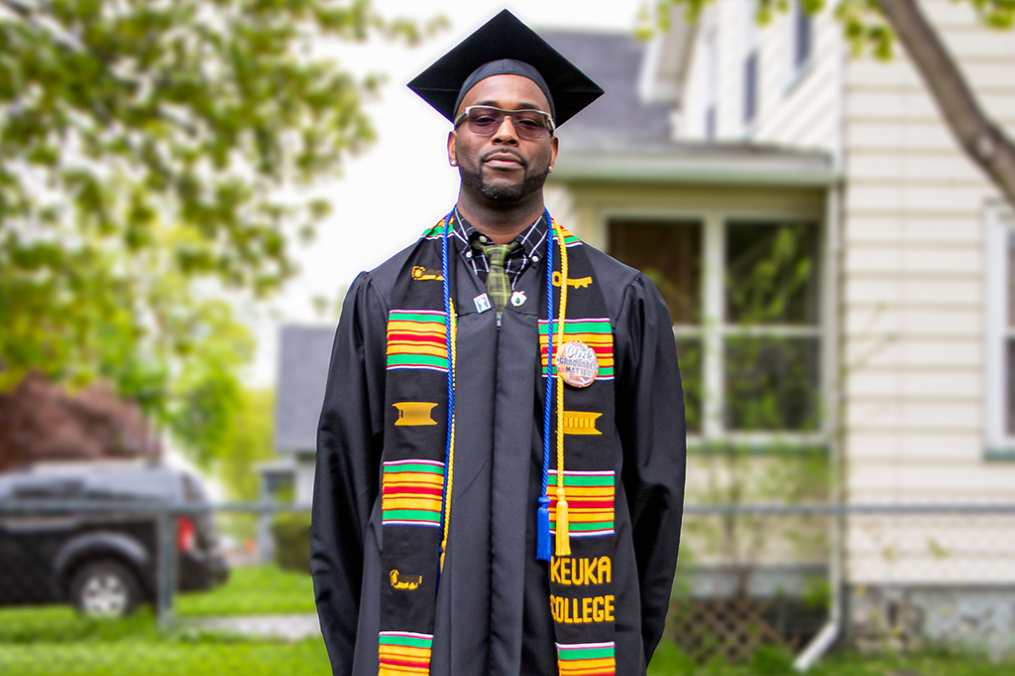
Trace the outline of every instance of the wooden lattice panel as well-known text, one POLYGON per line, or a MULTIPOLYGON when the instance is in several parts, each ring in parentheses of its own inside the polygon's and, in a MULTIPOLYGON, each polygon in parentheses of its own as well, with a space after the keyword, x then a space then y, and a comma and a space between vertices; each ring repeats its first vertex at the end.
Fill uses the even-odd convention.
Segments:
POLYGON ((667 637, 674 641, 684 653, 699 663, 705 663, 717 656, 727 661, 736 661, 748 658, 760 645, 776 645, 795 652, 803 642, 803 635, 784 626, 780 627, 778 602, 744 597, 717 599, 686 599, 672 602, 667 623, 667 637))

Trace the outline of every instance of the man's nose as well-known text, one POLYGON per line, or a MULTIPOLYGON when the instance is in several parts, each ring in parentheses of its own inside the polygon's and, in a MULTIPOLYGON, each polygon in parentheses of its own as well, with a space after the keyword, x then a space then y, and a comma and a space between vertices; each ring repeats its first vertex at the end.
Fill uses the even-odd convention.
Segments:
POLYGON ((518 143, 518 139, 514 125, 512 116, 505 115, 493 139, 495 142, 508 143, 518 143))

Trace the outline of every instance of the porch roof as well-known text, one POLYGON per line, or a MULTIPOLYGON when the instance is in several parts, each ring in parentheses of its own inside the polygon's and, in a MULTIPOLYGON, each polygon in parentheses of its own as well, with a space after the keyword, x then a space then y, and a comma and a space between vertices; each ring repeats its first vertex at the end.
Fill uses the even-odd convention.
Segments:
POLYGON ((840 179, 829 153, 746 143, 710 143, 663 140, 648 141, 618 134, 595 133, 589 134, 566 134, 561 132, 561 151, 554 169, 553 178, 554 182, 567 182, 596 180, 706 184, 730 184, 817 187, 832 185, 840 179))

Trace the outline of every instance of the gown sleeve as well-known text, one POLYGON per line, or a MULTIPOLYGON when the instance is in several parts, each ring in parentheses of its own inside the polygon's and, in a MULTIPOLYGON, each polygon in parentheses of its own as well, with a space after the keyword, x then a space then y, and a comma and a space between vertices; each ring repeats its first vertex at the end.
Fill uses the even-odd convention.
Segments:
POLYGON ((683 396, 671 320, 660 294, 650 280, 640 274, 628 287, 618 320, 616 333, 618 344, 617 422, 624 454, 623 483, 628 502, 639 582, 642 618, 642 638, 647 664, 663 634, 679 546, 683 507, 686 457, 686 443, 683 396))
POLYGON ((348 293, 336 333, 318 431, 311 528, 311 570, 320 624, 335 676, 345 676, 351 672, 359 616, 365 535, 372 508, 378 493, 378 468, 382 447, 385 360, 386 306, 366 272, 355 280, 348 293))

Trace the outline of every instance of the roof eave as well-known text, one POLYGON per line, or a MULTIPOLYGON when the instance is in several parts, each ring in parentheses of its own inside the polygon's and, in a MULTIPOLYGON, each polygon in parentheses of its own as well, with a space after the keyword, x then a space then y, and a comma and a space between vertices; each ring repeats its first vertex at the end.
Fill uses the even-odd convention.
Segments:
POLYGON ((679 107, 691 58, 691 52, 695 39, 698 23, 687 23, 683 12, 675 8, 671 13, 669 26, 666 31, 656 34, 647 45, 638 77, 638 89, 639 97, 644 104, 667 104, 679 107))
POLYGON ((572 152, 559 158, 555 165, 553 176, 554 182, 605 181, 628 182, 648 182, 682 184, 759 185, 797 187, 827 187, 838 183, 842 177, 833 169, 831 160, 823 154, 796 156, 753 156, 747 155, 718 157, 691 153, 660 155, 572 152))

